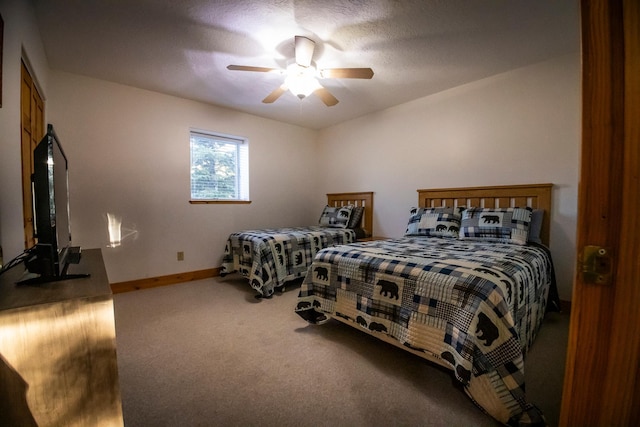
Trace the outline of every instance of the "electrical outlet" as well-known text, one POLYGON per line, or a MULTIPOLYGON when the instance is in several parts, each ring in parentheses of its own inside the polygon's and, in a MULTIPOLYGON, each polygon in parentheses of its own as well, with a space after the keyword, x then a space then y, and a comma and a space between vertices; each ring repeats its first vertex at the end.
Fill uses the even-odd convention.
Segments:
POLYGON ((179 261, 183 261, 184 259, 184 252, 180 251, 178 251, 177 254, 177 260, 179 261))

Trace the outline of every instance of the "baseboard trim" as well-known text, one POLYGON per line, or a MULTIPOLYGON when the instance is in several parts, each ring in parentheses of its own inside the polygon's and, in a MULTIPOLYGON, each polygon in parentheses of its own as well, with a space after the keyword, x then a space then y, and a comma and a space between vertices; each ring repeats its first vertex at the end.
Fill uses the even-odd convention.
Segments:
POLYGON ((148 289, 157 287, 171 285, 185 282, 199 280, 207 278, 219 276, 220 274, 220 268, 213 268, 209 269, 187 272, 150 278, 140 279, 131 281, 119 282, 110 284, 111 289, 113 294, 127 292, 144 289, 148 289))

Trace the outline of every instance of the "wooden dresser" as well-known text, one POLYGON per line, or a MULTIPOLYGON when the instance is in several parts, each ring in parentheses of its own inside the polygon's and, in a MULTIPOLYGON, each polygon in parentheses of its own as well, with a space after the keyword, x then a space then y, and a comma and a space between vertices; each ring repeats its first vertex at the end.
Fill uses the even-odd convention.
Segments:
POLYGON ((23 266, 17 266, 0 276, 0 397, 0 426, 123 426, 123 420, 117 366, 113 299, 100 249, 83 250, 80 264, 69 266, 69 273, 90 273, 90 277, 35 285, 17 284, 24 272, 23 266))

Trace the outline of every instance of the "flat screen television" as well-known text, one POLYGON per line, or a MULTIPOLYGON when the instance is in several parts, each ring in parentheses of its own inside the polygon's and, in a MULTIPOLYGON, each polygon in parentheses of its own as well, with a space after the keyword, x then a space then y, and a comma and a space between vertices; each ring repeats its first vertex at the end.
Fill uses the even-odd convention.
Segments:
POLYGON ((34 232, 37 243, 31 250, 29 256, 24 260, 28 271, 38 276, 30 281, 42 281, 46 282, 88 276, 83 274, 79 275, 70 275, 66 273, 69 263, 79 263, 81 248, 72 246, 69 201, 68 172, 68 162, 59 140, 52 125, 48 123, 47 132, 33 151, 34 165, 34 172, 32 176, 32 187, 34 212, 34 232))

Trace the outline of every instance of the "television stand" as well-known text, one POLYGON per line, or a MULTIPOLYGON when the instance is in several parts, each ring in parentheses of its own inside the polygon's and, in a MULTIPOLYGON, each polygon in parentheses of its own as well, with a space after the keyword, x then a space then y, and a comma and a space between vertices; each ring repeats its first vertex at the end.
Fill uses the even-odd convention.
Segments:
POLYGON ((0 396, 0 425, 41 426, 56 426, 60 425, 79 426, 107 425, 113 427, 124 427, 118 373, 113 298, 100 249, 85 249, 79 265, 68 267, 74 276, 79 272, 91 272, 84 279, 60 281, 33 286, 24 286, 15 284, 23 272, 13 269, 0 276, 0 361, 0 396))

